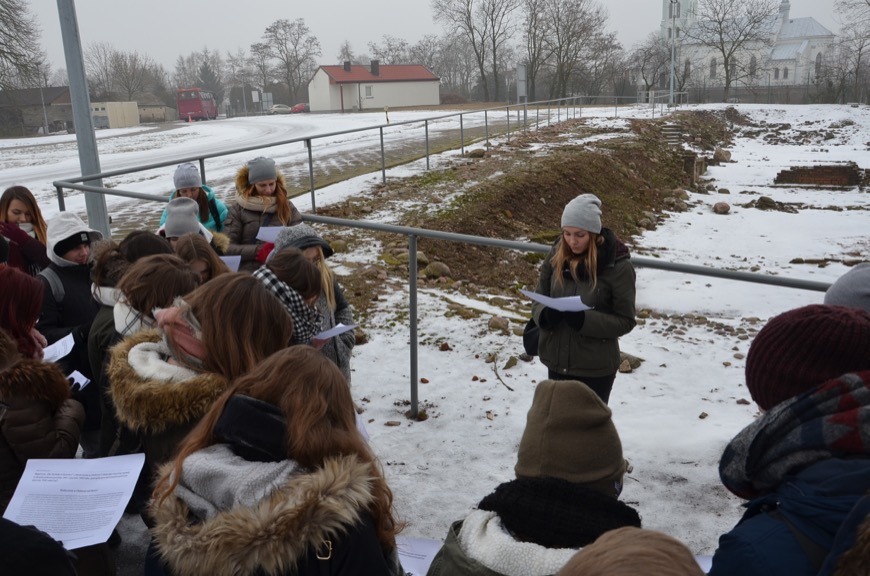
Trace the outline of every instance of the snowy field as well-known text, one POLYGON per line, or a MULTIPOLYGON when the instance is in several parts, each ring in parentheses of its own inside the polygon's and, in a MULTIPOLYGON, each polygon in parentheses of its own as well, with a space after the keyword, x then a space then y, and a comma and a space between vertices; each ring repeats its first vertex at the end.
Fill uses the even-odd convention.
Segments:
MULTIPOLYGON (((695 554, 713 553, 718 537, 740 518, 740 502, 719 484, 717 464, 725 443, 759 414, 744 385, 744 360, 753 335, 768 318, 791 308, 822 301, 822 293, 639 269, 637 305, 651 312, 621 343, 622 350, 645 359, 638 371, 618 375, 610 402, 626 455, 633 466, 621 498, 639 510, 645 527, 664 531, 684 541, 695 554)), ((426 288, 418 293, 420 331, 419 397, 429 419, 413 423, 404 417, 410 395, 406 290, 399 289, 383 299, 364 327, 371 340, 355 349, 352 362, 354 398, 363 406, 367 428, 394 492, 399 516, 408 524, 404 535, 442 540, 451 522, 461 518, 498 484, 512 478, 516 453, 536 381, 546 378, 546 368, 536 360, 504 369, 507 358, 522 352, 521 337, 489 331, 487 323, 492 314, 523 320, 489 302, 486 293, 473 300, 451 291, 426 288), (478 319, 464 320, 447 312, 456 303, 486 312, 478 319), (440 343, 449 342, 450 351, 441 351, 440 343)), ((844 265, 791 264, 795 259, 870 260, 870 195, 857 189, 812 189, 772 186, 776 173, 785 168, 852 161, 870 169, 870 109, 841 106, 773 106, 740 104, 736 108, 757 122, 788 123, 796 144, 768 144, 762 137, 738 138, 730 149, 733 162, 712 167, 706 175, 731 194, 691 194, 689 211, 675 213, 638 239, 638 253, 671 261, 830 282, 849 269, 844 265), (762 196, 806 206, 797 213, 766 212, 740 205, 762 196), (729 215, 714 215, 712 205, 722 200, 732 205, 729 215), (798 137, 802 131, 830 131, 834 138, 798 137)), ((162 132, 135 130, 99 135, 103 170, 166 160, 216 148, 346 129, 363 116, 309 115, 284 118, 236 119, 189 125, 162 132)), ((2 141, 2 185, 25 184, 39 194, 46 214, 56 212, 50 181, 78 174, 72 137, 51 137, 45 140, 2 141)), ((380 172, 317 191, 318 207, 362 193, 380 180, 380 172)), ((171 185, 171 168, 123 181, 123 189, 165 193, 171 185)), ((624 130, 626 116, 650 117, 648 108, 621 109, 616 119, 612 109, 583 110, 598 125, 624 130)), ((207 164, 209 179, 227 180, 249 154, 207 164)), ((375 261, 378 247, 368 245, 334 257, 334 265, 341 274, 343 261, 375 261)), ((277 154, 283 170, 298 169, 304 150, 277 154)), ((426 166, 420 161, 388 171, 388 179, 422 171, 426 166)), ((340 145, 349 149, 370 143, 347 138, 340 145)), ((391 214, 375 212, 370 219, 390 223, 391 214)), ((433 160, 435 166, 456 156, 455 151, 433 160)), ((73 199, 67 206, 82 211, 83 202, 73 199)), ((299 197, 296 204, 305 213, 307 197, 299 197)), ((555 227, 560 219, 560 209, 551 215, 555 227)), ((688 109, 719 109, 716 104, 688 109)), ((218 193, 228 198, 228 187, 218 193)))

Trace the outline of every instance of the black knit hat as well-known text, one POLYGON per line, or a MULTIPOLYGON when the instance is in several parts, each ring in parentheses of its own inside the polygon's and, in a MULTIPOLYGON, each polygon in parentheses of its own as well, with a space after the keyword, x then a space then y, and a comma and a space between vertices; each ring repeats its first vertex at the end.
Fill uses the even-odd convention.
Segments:
POLYGON ((745 367, 746 384, 753 399, 761 409, 767 410, 788 399, 846 373, 870 369, 870 314, 860 309, 839 306, 809 305, 780 314, 769 321, 759 332, 750 346, 745 367))
POLYGON ((54 252, 59 256, 63 257, 63 255, 83 244, 91 244, 91 238, 88 232, 81 231, 83 232, 78 232, 64 239, 57 242, 54 247, 54 252))

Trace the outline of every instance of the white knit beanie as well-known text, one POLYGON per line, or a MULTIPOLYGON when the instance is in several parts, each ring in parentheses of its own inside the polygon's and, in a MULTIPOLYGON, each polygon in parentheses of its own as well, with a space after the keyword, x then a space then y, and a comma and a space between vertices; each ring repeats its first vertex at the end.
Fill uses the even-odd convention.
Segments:
POLYGON ((173 177, 175 189, 178 190, 189 188, 198 188, 202 186, 202 183, 199 170, 193 163, 182 163, 176 169, 173 177))
POLYGON ((593 194, 583 194, 576 197, 566 205, 561 218, 561 227, 576 227, 597 234, 601 232, 601 202, 599 198, 593 194))
POLYGON ((835 281, 826 292, 824 299, 824 304, 859 308, 870 313, 870 261, 855 266, 835 281))
POLYGON ((277 171, 275 161, 270 158, 264 157, 258 157, 247 162, 248 170, 248 183, 252 185, 264 181, 276 180, 277 176, 277 171))
POLYGON ((167 238, 176 238, 189 233, 200 233, 199 211, 198 204, 190 198, 179 197, 170 201, 166 209, 166 219, 162 230, 167 238))

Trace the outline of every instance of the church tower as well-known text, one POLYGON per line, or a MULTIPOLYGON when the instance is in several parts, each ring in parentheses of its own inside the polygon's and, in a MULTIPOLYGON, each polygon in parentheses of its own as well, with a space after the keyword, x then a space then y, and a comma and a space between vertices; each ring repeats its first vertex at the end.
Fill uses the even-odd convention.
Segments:
POLYGON ((662 0, 662 16, 660 32, 660 37, 663 42, 670 43, 672 35, 675 34, 678 42, 682 37, 683 31, 689 27, 695 20, 698 0, 662 0))

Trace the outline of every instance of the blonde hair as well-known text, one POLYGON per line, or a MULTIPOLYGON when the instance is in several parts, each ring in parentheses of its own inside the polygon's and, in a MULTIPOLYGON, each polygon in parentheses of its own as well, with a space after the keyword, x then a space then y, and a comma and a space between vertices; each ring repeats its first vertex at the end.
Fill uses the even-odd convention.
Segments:
POLYGON ((657 576, 705 576, 703 572, 689 549, 681 542, 661 532, 633 527, 623 527, 608 532, 599 537, 596 541, 577 552, 555 576, 635 576, 639 574, 653 574, 657 576))
POLYGON ((600 248, 604 243, 604 236, 589 231, 589 242, 586 252, 575 255, 563 238, 560 239, 554 254, 550 262, 556 277, 556 282, 560 287, 563 283, 562 270, 567 262, 571 275, 575 282, 580 283, 581 281, 579 269, 582 263, 594 290, 597 285, 597 279, 598 253, 600 248))
POLYGON ((231 397, 243 395, 269 403, 280 408, 286 422, 285 455, 307 469, 321 468, 328 458, 343 455, 354 455, 370 465, 374 501, 370 510, 381 546, 386 552, 395 549, 395 536, 402 528, 395 518, 392 503, 393 497, 375 457, 356 427, 354 405, 346 381, 338 368, 316 349, 306 346, 293 346, 276 352, 239 379, 214 403, 209 411, 181 444, 171 470, 159 478, 153 497, 158 503, 164 501, 178 485, 186 458, 195 452, 219 442, 214 436, 214 428, 231 397))

